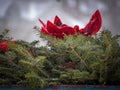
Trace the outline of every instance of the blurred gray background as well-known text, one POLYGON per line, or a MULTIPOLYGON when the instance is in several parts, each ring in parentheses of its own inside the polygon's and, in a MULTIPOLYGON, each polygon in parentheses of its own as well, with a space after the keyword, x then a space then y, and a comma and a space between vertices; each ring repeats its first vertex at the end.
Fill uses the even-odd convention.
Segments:
POLYGON ((39 38, 39 36, 37 36, 35 30, 32 28, 36 25, 40 27, 41 26, 39 22, 38 23, 38 18, 42 19, 45 23, 47 20, 51 20, 53 21, 55 15, 57 15, 61 18, 63 22, 69 25, 73 26, 77 24, 78 25, 82 28, 87 24, 90 19, 92 14, 98 9, 100 10, 102 17, 103 21, 101 30, 104 28, 106 28, 110 30, 113 34, 120 34, 120 29, 119 31, 120 23, 120 0, 0 0, 0 32, 2 32, 5 28, 10 29, 10 33, 9 35, 15 39, 20 39, 28 41, 38 40, 39 38))

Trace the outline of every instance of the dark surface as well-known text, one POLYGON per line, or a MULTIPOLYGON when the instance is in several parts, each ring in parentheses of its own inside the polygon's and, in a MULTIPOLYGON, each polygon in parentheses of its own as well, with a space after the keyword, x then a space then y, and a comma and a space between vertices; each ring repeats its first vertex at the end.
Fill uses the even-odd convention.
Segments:
MULTIPOLYGON (((87 85, 61 85, 63 86, 49 88, 39 88, 35 90, 120 90, 120 86, 101 86, 87 85)), ((9 87, 11 88, 7 87, 8 88, 3 87, 1 88, 0 89, 1 90, 30 90, 30 88, 18 87, 9 87)))

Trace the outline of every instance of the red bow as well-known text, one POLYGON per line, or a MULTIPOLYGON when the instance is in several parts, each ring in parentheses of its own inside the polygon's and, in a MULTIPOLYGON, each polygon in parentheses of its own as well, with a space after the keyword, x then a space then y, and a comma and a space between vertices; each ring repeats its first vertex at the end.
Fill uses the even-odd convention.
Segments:
POLYGON ((101 16, 99 10, 97 10, 92 16, 88 24, 83 28, 79 30, 79 26, 77 25, 73 26, 75 27, 73 28, 67 25, 62 23, 62 22, 58 16, 55 16, 54 21, 54 23, 50 22, 52 21, 47 21, 47 24, 44 24, 42 20, 39 19, 39 20, 42 25, 41 32, 49 35, 54 36, 58 38, 62 38, 63 40, 64 36, 73 35, 77 33, 78 32, 86 36, 90 36, 96 34, 99 30, 101 26, 102 22, 101 16))
POLYGON ((15 41, 9 41, 5 40, 7 41, 0 42, 0 51, 8 51, 9 50, 8 45, 9 42, 15 43, 15 41))
POLYGON ((76 34, 76 30, 73 28, 65 24, 62 24, 62 23, 59 17, 57 16, 55 16, 54 21, 54 23, 50 22, 52 21, 47 21, 47 22, 46 26, 42 21, 42 20, 39 19, 39 20, 42 25, 41 32, 49 35, 54 36, 58 38, 62 38, 63 39, 65 35, 71 35, 76 34))
POLYGON ((99 30, 101 26, 102 22, 102 20, 99 10, 97 10, 92 16, 89 22, 84 28, 79 30, 80 33, 85 35, 86 36, 90 36, 96 34, 99 30))
POLYGON ((9 50, 8 47, 8 41, 3 41, 5 42, 1 42, 0 45, 0 49, 3 51, 8 51, 9 50))

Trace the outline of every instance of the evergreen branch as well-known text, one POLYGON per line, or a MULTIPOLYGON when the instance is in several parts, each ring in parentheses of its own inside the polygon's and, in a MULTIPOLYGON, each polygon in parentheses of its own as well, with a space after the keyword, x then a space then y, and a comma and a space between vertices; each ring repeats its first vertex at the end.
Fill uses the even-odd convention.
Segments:
POLYGON ((109 58, 111 49, 111 44, 109 44, 107 48, 107 52, 108 51, 105 58, 105 61, 109 58))
POLYGON ((84 60, 84 58, 83 60, 75 50, 73 46, 70 46, 70 47, 76 56, 80 59, 82 63, 85 63, 84 64, 88 70, 88 67, 85 61, 84 60))
POLYGON ((105 61, 109 58, 111 51, 110 53, 111 49, 111 45, 109 40, 108 39, 106 34, 104 34, 105 37, 107 41, 108 46, 106 50, 107 50, 106 54, 105 61))
POLYGON ((88 57, 90 53, 89 54, 90 49, 89 49, 86 55, 86 56, 83 60, 83 62, 84 60, 85 62, 88 57))

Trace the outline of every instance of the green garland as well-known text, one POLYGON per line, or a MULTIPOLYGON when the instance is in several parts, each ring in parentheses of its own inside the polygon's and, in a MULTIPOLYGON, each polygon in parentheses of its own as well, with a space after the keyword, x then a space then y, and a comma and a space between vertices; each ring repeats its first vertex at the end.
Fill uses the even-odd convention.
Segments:
MULTIPOLYGON (((41 34, 42 39, 48 42, 46 46, 36 47, 36 44, 40 42, 38 41, 34 41, 30 43, 25 41, 19 40, 15 41, 15 43, 9 42, 8 45, 9 50, 8 51, 4 51, 0 50, 0 85, 6 86, 17 85, 28 86, 32 88, 45 87, 58 85, 65 84, 100 84, 115 85, 119 85, 120 83, 120 47, 118 43, 118 38, 119 40, 120 35, 117 35, 113 36, 110 31, 106 30, 103 30, 100 34, 95 36, 96 37, 86 37, 82 35, 74 35, 68 36, 63 39, 55 38, 51 36, 43 34, 41 34)), ((7 30, 1 34, 0 35, 0 42, 6 41, 10 41, 13 39, 8 37, 7 36, 8 30, 7 30)))

